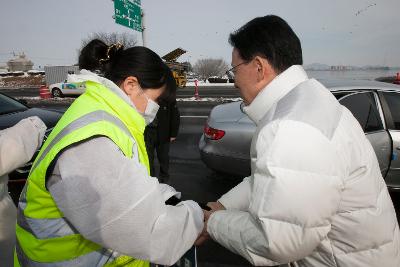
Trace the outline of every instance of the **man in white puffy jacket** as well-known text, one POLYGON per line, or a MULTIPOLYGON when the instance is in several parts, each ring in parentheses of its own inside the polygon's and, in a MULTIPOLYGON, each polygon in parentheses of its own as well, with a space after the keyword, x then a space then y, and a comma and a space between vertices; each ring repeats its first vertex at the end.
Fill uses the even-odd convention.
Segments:
POLYGON ((35 151, 39 148, 42 143, 46 128, 45 124, 37 117, 30 117, 22 120, 13 127, 0 131, 0 266, 13 266, 13 253, 15 245, 15 227, 17 210, 8 193, 8 189, 7 185, 8 181, 8 173, 19 167, 31 159, 35 151))
POLYGON ((351 267, 380 266, 391 267, 400 266, 400 255, 399 228, 394 208, 380 171, 375 153, 357 121, 347 109, 339 104, 332 94, 317 81, 308 78, 302 67, 302 53, 299 39, 286 22, 279 17, 270 15, 252 20, 230 36, 230 42, 234 48, 232 54, 232 70, 235 74, 235 84, 239 89, 245 104, 244 110, 257 126, 251 145, 251 175, 217 201, 209 204, 214 210, 207 214, 208 220, 203 236, 210 235, 213 239, 232 251, 241 255, 255 265, 275 265, 293 263, 297 266, 330 266, 351 267))

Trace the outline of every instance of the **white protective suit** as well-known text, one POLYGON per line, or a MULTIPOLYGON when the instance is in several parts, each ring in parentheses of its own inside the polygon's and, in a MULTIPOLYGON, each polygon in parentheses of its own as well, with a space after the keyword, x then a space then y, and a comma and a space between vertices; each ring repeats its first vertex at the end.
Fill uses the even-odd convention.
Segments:
POLYGON ((13 127, 0 131, 0 266, 13 266, 13 253, 15 245, 15 236, 16 208, 8 193, 8 173, 21 166, 30 160, 35 152, 41 145, 45 132, 46 128, 45 124, 37 117, 30 117, 22 120, 13 127))
POLYGON ((380 266, 395 267, 400 266, 399 228, 394 208, 379 168, 377 158, 371 145, 365 136, 358 122, 347 108, 340 105, 333 95, 315 79, 309 79, 301 66, 292 66, 277 77, 261 91, 251 104, 243 109, 257 125, 251 148, 251 176, 219 199, 227 210, 214 212, 210 217, 207 228, 212 238, 224 246, 248 259, 253 265, 274 265, 296 262, 297 266, 318 267, 322 266, 353 267, 380 266))
MULTIPOLYGON (((134 144, 132 159, 125 157, 113 141, 105 137, 96 137, 67 149, 58 157, 52 174, 47 183, 50 192, 58 207, 73 226, 86 238, 106 248, 112 248, 113 256, 126 255, 164 265, 172 265, 191 247, 203 228, 203 212, 197 203, 193 201, 182 201, 176 206, 165 205, 165 201, 173 195, 180 197, 180 193, 166 184, 159 184, 157 178, 149 176, 144 165, 139 162, 137 148, 134 144)), ((69 81, 80 82, 89 80, 103 84, 133 107, 134 105, 118 86, 106 79, 98 76, 88 71, 82 70, 80 75, 69 75, 69 81)), ((99 263, 105 259, 101 259, 96 259, 99 263)))

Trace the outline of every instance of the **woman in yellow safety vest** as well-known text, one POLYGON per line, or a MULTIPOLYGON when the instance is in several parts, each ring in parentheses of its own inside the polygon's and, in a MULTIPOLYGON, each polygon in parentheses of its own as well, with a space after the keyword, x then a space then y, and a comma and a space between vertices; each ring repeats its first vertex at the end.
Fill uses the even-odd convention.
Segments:
POLYGON ((86 82, 86 92, 76 99, 55 127, 43 146, 33 165, 19 202, 16 231, 17 241, 14 261, 17 266, 148 266, 149 262, 171 266, 191 247, 203 228, 203 211, 194 201, 183 201, 172 207, 164 202, 172 196, 179 197, 180 193, 167 185, 158 183, 157 178, 149 176, 149 166, 143 134, 146 125, 154 119, 158 109, 157 100, 175 97, 176 87, 171 71, 156 53, 145 47, 133 47, 125 49, 119 44, 107 45, 99 40, 93 40, 83 48, 79 57, 80 74, 68 76, 69 82, 86 82))

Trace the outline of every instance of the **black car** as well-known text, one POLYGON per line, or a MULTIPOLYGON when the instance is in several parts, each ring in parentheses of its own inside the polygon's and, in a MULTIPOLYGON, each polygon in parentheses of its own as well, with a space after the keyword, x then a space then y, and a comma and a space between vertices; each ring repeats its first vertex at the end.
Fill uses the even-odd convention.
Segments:
MULTIPOLYGON (((63 112, 53 111, 37 108, 31 108, 27 106, 25 101, 21 100, 20 101, 13 98, 4 94, 0 93, 0 130, 2 130, 13 126, 23 119, 28 117, 35 116, 39 117, 47 126, 47 130, 45 135, 45 139, 61 117, 63 112)), ((8 184, 9 188, 10 194, 14 202, 17 203, 20 193, 26 181, 32 162, 36 155, 36 153, 32 160, 23 166, 9 174, 10 179, 8 184)))

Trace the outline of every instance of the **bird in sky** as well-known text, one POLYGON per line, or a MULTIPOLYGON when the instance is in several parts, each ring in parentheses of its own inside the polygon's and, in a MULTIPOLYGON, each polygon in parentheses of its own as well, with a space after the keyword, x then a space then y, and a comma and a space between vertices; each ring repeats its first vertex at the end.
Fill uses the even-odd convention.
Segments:
POLYGON ((376 6, 377 4, 375 3, 373 4, 371 4, 364 8, 357 11, 355 15, 357 16, 361 14, 370 8, 376 6))

